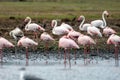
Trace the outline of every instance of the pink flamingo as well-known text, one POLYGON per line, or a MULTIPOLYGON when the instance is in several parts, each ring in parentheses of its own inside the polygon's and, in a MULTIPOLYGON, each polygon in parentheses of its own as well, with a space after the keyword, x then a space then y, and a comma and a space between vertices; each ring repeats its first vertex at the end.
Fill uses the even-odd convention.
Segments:
POLYGON ((118 57, 119 59, 118 54, 118 46, 120 43, 120 36, 113 34, 108 38, 107 43, 108 44, 113 44, 115 47, 115 65, 118 66, 119 65, 119 61, 118 57))
POLYGON ((56 20, 52 20, 51 26, 53 27, 52 32, 54 35, 61 35, 68 34, 69 33, 69 29, 68 29, 65 27, 57 26, 57 21, 56 20))
POLYGON ((31 23, 31 18, 30 17, 26 17, 24 21, 24 22, 28 22, 27 23, 25 27, 25 30, 28 31, 34 31, 34 34, 37 39, 37 36, 38 38, 37 33, 38 30, 45 31, 45 29, 39 25, 35 23, 31 23))
MULTIPOLYGON (((40 37, 41 40, 45 42, 46 51, 48 48, 48 42, 53 41, 54 41, 54 38, 47 33, 48 32, 43 32, 40 37)), ((46 62, 47 64, 47 61, 46 62)))
MULTIPOLYGON (((84 54, 86 57, 87 59, 87 52, 88 54, 87 50, 88 52, 87 47, 87 46, 94 45, 96 44, 94 40, 90 37, 86 35, 82 35, 82 33, 78 38, 78 44, 79 44, 84 46, 84 54)), ((87 62, 85 58, 84 60, 84 64, 87 64, 87 62)))
POLYGON ((109 27, 105 27, 103 30, 103 34, 107 36, 110 36, 112 34, 116 34, 117 32, 111 28, 109 27))
MULTIPOLYGON (((75 42, 81 34, 81 33, 74 30, 72 30, 68 33, 67 37, 68 37, 74 40, 75 42)), ((76 51, 74 51, 75 63, 76 65, 76 51)))
POLYGON ((28 55, 28 47, 35 46, 39 45, 38 44, 38 43, 27 37, 24 36, 18 41, 17 46, 22 46, 26 48, 26 65, 28 65, 28 58, 29 60, 28 55))
POLYGON ((102 19, 104 20, 97 20, 91 21, 91 25, 96 27, 105 28, 106 26, 106 21, 104 16, 106 15, 107 16, 110 14, 106 11, 105 10, 102 14, 102 19))
POLYGON ((0 37, 0 52, 1 62, 2 64, 2 49, 5 47, 14 47, 14 45, 6 39, 2 37, 0 37))
POLYGON ((68 37, 74 40, 78 39, 78 38, 81 34, 81 33, 74 30, 73 30, 69 31, 69 33, 67 34, 67 38, 68 37))
MULTIPOLYGON (((59 41, 59 48, 64 48, 65 53, 64 56, 64 64, 66 68, 66 50, 73 48, 78 49, 79 49, 79 47, 75 42, 75 41, 71 39, 66 36, 64 36, 60 38, 59 41)), ((69 61, 69 67, 71 67, 70 58, 70 54, 68 54, 69 56, 68 55, 69 61)))

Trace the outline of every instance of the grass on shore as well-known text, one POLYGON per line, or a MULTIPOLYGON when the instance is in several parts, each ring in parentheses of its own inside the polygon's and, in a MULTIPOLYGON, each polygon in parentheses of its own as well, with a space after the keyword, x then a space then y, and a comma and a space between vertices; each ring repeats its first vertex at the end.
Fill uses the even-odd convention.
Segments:
POLYGON ((77 2, 68 2, 70 1, 66 2, 0 2, 0 18, 4 18, 12 16, 17 17, 24 18, 22 17, 31 16, 33 18, 42 18, 51 19, 58 18, 56 19, 68 18, 72 18, 76 16, 83 15, 84 15, 89 19, 101 18, 102 11, 107 10, 108 10, 112 17, 113 18, 117 18, 117 20, 120 16, 120 5, 119 1, 109 0, 100 1, 98 0, 85 0, 83 1, 81 0, 77 2))

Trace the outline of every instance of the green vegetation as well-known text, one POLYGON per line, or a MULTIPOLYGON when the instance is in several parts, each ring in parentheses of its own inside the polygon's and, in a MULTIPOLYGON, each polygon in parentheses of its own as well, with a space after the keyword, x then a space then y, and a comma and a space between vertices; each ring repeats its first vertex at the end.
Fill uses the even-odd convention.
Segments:
POLYGON ((77 0, 73 1, 73 0, 68 1, 62 0, 64 1, 54 2, 47 2, 42 0, 41 2, 0 2, 0 18, 10 17, 11 16, 23 18, 22 17, 30 16, 36 18, 36 17, 39 18, 45 18, 49 19, 58 18, 71 18, 75 16, 84 15, 88 18, 92 19, 96 18, 100 18, 101 16, 102 11, 107 10, 109 11, 113 19, 114 18, 120 18, 120 1, 118 0, 77 0))

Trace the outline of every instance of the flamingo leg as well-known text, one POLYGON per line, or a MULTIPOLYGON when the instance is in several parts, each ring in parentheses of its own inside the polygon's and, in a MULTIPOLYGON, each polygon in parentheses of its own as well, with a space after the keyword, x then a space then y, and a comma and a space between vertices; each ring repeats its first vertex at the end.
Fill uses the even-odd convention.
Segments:
POLYGON ((66 49, 64 49, 64 65, 66 69, 66 49))
POLYGON ((30 65, 29 64, 29 63, 28 60, 29 62, 28 53, 28 47, 26 47, 26 66, 30 65))
POLYGON ((45 46, 45 50, 46 54, 45 52, 46 56, 46 64, 48 64, 48 60, 47 59, 49 58, 49 54, 47 50, 48 50, 48 43, 46 41, 45 46))
POLYGON ((17 40, 15 40, 15 57, 17 57, 17 40))
MULTIPOLYGON (((68 52, 68 56, 69 64, 69 68, 71 68, 70 56, 70 52, 68 52)), ((68 49, 68 51, 69 51, 69 50, 68 49)))
POLYGON ((118 67, 119 66, 119 62, 118 51, 118 46, 115 46, 115 66, 118 67))
POLYGON ((37 32, 34 32, 34 39, 38 41, 38 36, 37 32))
POLYGON ((74 56, 75 60, 74 64, 76 64, 76 49, 74 52, 74 56))
POLYGON ((96 37, 95 41, 96 43, 96 50, 97 56, 96 63, 98 63, 98 60, 97 60, 99 56, 99 49, 97 43, 98 45, 97 39, 96 37))
POLYGON ((0 49, 0 53, 1 65, 3 64, 3 60, 2 49, 0 49))
POLYGON ((86 60, 87 56, 87 53, 86 46, 84 46, 84 64, 87 64, 86 60))
POLYGON ((62 63, 60 62, 61 58, 60 48, 58 48, 58 54, 59 64, 62 63))
POLYGON ((91 60, 90 59, 90 43, 87 48, 87 57, 89 58, 88 62, 89 64, 91 60))

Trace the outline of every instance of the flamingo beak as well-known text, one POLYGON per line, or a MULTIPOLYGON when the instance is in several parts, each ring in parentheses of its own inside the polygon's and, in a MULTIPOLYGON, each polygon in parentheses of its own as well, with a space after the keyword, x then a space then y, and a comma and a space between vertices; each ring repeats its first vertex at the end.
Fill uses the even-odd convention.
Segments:
POLYGON ((76 20, 79 22, 83 19, 80 17, 76 20))
POLYGON ((11 48, 16 47, 13 45, 11 46, 9 47, 11 48))
POLYGON ((56 24, 52 22, 51 25, 52 27, 56 24))
POLYGON ((38 30, 46 31, 45 30, 44 28, 40 26, 39 28, 38 26, 38 30))
POLYGON ((107 13, 107 17, 109 17, 109 13, 107 13))
POLYGON ((16 45, 18 46, 22 46, 22 43, 20 42, 16 45))

